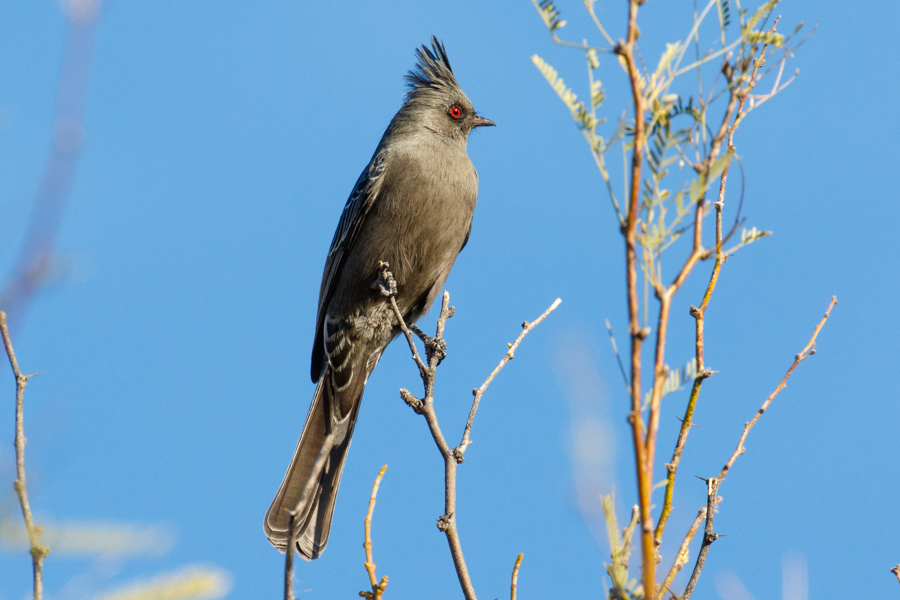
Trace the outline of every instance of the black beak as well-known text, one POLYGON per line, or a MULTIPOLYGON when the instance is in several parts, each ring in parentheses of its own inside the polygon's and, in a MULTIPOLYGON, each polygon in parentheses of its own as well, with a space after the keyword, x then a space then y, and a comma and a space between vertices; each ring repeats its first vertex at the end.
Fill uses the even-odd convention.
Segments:
POLYGON ((488 126, 496 126, 494 122, 482 116, 476 115, 473 120, 473 127, 488 126))

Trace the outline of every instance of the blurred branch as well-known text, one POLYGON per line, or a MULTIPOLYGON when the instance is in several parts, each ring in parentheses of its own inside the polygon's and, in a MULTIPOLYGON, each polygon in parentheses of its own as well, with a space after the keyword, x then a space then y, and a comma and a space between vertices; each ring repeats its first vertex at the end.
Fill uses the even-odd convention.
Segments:
POLYGON ((83 143, 84 131, 84 116, 96 30, 101 0, 66 0, 62 8, 67 11, 68 23, 54 121, 53 140, 42 178, 25 240, 11 277, 0 294, 0 310, 8 311, 14 327, 23 319, 36 292, 45 282, 54 260, 55 242, 71 189, 83 143))
POLYGON ((17 477, 14 483, 14 488, 17 493, 30 543, 30 552, 32 556, 33 568, 34 600, 41 600, 43 595, 43 584, 42 575, 43 561, 50 551, 49 547, 41 544, 40 539, 42 528, 34 522, 27 493, 24 450, 26 442, 24 431, 24 391, 29 379, 35 375, 23 375, 20 370, 9 333, 6 313, 0 310, 0 331, 12 371, 16 380, 16 398, 15 437, 14 441, 16 458, 16 471, 17 477))
POLYGON ((293 563, 297 531, 295 519, 300 507, 306 505, 320 477, 326 461, 334 445, 335 431, 331 430, 324 440, 322 446, 296 505, 290 512, 288 535, 286 547, 284 584, 284 600, 294 600, 293 589, 293 563))
POLYGON ((229 573, 219 568, 197 565, 184 568, 178 572, 161 575, 145 581, 139 581, 122 588, 94 597, 97 600, 141 600, 160 599, 171 600, 204 599, 211 600, 225 597, 231 591, 232 581, 229 573))
POLYGON ((683 594, 679 598, 679 600, 689 600, 694 591, 705 563, 709 547, 720 536, 713 532, 714 515, 718 504, 720 500, 717 496, 717 490, 721 481, 714 477, 706 480, 708 490, 708 495, 706 509, 706 521, 703 541, 692 574, 683 594))
POLYGON ((364 546, 366 557, 365 568, 369 577, 372 590, 371 592, 365 591, 358 592, 360 596, 369 600, 382 600, 383 593, 386 588, 388 581, 388 577, 384 575, 379 583, 376 574, 376 565, 374 562, 372 551, 371 528, 372 519, 376 502, 376 498, 379 486, 382 478, 388 466, 384 465, 379 472, 372 486, 372 492, 369 501, 367 514, 364 520, 364 546))
POLYGON ((473 390, 474 399, 460 445, 452 449, 441 430, 434 406, 434 389, 437 367, 446 355, 446 344, 443 335, 447 320, 454 315, 455 309, 449 305, 449 293, 444 291, 434 337, 429 337, 416 328, 407 325, 395 299, 396 285, 387 262, 378 262, 379 276, 375 285, 388 300, 400 329, 406 337, 412 357, 418 368, 424 389, 424 398, 419 399, 406 389, 400 389, 401 398, 418 414, 423 415, 444 462, 444 512, 438 519, 437 526, 446 536, 460 585, 466 600, 476 600, 476 594, 465 562, 458 531, 456 517, 456 487, 457 465, 462 463, 465 449, 471 442, 469 436, 479 402, 485 390, 504 366, 514 358, 514 352, 527 334, 550 314, 562 302, 558 298, 545 312, 532 323, 523 322, 523 330, 504 356, 479 389, 473 390), (418 336, 425 344, 427 364, 423 359, 417 349, 414 336, 418 336))
POLYGON ((688 560, 690 544, 701 522, 705 519, 707 512, 707 507, 703 506, 699 511, 683 540, 680 546, 673 564, 660 587, 656 600, 662 600, 678 572, 684 567, 688 560))
POLYGON ((520 553, 515 561, 511 579, 511 583, 510 600, 516 600, 517 592, 517 584, 518 574, 523 555, 524 554, 520 553))

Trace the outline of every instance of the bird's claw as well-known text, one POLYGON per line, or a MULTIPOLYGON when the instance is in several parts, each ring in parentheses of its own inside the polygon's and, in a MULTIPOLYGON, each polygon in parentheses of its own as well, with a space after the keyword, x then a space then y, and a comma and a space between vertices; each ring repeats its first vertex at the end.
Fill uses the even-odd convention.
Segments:
POLYGON ((396 296, 397 292, 397 284, 389 268, 389 263, 383 261, 379 261, 377 266, 378 270, 378 277, 372 285, 372 289, 377 289, 384 297, 389 298, 396 296))
POLYGON ((432 357, 436 357, 436 361, 435 365, 439 365, 446 356, 447 344, 445 340, 428 336, 427 335, 422 338, 426 349, 426 356, 430 364, 432 357))

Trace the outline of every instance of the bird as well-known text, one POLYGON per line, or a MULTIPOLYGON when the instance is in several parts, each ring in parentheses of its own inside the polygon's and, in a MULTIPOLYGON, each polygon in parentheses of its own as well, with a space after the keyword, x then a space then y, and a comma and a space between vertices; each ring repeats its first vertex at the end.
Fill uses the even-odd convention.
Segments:
POLYGON ((417 63, 405 76, 408 87, 404 102, 389 124, 347 200, 326 259, 319 295, 310 377, 317 385, 292 461, 263 522, 268 540, 281 551, 288 550, 292 513, 298 551, 305 560, 318 558, 327 545, 338 488, 367 379, 390 342, 402 332, 394 311, 377 283, 386 262, 393 278, 391 292, 405 323, 412 324, 426 313, 441 290, 458 255, 469 239, 478 190, 478 174, 467 152, 467 138, 474 128, 496 125, 477 113, 455 78, 443 43, 432 35, 430 48, 424 44, 416 50, 417 63), (305 504, 297 505, 320 453, 325 461, 305 504))

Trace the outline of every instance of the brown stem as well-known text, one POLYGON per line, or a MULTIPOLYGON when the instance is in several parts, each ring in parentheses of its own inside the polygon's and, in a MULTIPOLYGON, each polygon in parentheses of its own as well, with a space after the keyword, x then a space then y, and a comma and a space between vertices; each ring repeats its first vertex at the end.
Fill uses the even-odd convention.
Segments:
POLYGON ((34 375, 23 375, 20 370, 9 333, 6 313, 0 310, 0 329, 6 353, 16 381, 15 431, 14 440, 16 459, 16 478, 14 485, 19 501, 30 544, 30 553, 32 557, 34 600, 41 600, 43 595, 43 584, 42 577, 43 561, 50 551, 49 547, 41 544, 40 539, 43 527, 34 523, 27 492, 24 454, 26 441, 24 430, 24 391, 28 381, 34 375))
POLYGON ((652 594, 655 589, 655 554, 651 508, 653 466, 647 460, 641 404, 641 346, 648 332, 641 329, 639 321, 639 305, 637 279, 637 228, 640 190, 645 142, 644 114, 646 109, 640 85, 641 79, 635 57, 635 44, 639 34, 637 23, 639 0, 629 0, 627 39, 617 45, 616 51, 624 60, 631 87, 634 111, 634 132, 630 179, 630 194, 624 232, 626 247, 626 281, 631 343, 631 412, 629 417, 635 452, 638 492, 641 519, 642 579, 645 591, 652 594))
POLYGON ((360 596, 369 600, 382 600, 383 594, 388 582, 388 576, 383 576, 379 583, 376 573, 376 565, 374 561, 372 550, 371 527, 378 489, 382 478, 388 466, 384 465, 379 472, 373 484, 367 512, 364 522, 364 546, 366 557, 365 568, 368 574, 372 591, 370 592, 360 592, 360 596))

